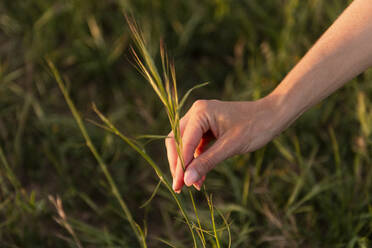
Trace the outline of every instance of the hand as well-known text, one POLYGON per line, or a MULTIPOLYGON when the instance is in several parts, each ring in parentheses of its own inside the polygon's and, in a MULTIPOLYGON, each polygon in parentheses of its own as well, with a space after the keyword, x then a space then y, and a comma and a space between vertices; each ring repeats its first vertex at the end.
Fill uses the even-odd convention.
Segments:
POLYGON ((183 146, 182 154, 184 159, 186 169, 185 174, 177 155, 175 143, 171 133, 166 140, 167 153, 173 180, 173 189, 178 193, 184 185, 200 188, 207 173, 223 160, 236 154, 251 152, 258 149, 267 143, 299 117, 306 110, 326 97, 363 71, 372 66, 372 2, 368 0, 353 1, 353 2, 324 34, 270 95, 258 101, 250 102, 197 101, 182 119, 180 124, 183 146), (207 145, 214 137, 215 143, 206 150, 207 145))
POLYGON ((267 97, 260 100, 252 102, 228 102, 213 100, 200 100, 196 101, 186 114, 180 121, 180 129, 182 138, 183 148, 182 154, 184 159, 184 163, 186 168, 184 172, 176 151, 176 144, 171 131, 165 142, 167 151, 168 159, 173 180, 173 188, 178 194, 185 183, 188 187, 192 185, 199 190, 205 178, 206 174, 220 162, 232 156, 254 151, 260 148, 270 141, 281 131, 283 126, 277 120, 284 118, 275 118, 279 114, 274 103, 271 99, 267 97), (207 149, 208 145, 212 140, 216 141, 207 149))

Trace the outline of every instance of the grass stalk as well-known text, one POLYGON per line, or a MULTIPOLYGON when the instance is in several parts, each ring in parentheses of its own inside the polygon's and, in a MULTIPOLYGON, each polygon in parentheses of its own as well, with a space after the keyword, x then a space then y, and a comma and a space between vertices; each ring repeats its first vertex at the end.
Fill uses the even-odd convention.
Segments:
POLYGON ((213 230, 214 232, 214 237, 216 242, 217 248, 220 248, 220 245, 217 233, 217 229, 215 224, 214 213, 214 208, 212 199, 212 195, 208 196, 206 193, 206 196, 210 210, 211 217, 213 230))
MULTIPOLYGON (((194 211, 197 221, 199 228, 202 229, 201 223, 200 220, 196 206, 193 195, 191 190, 190 189, 188 190, 193 207, 194 211)), ((206 242, 203 231, 200 232, 200 237, 202 244, 204 248, 206 247, 206 242)))
POLYGON ((218 213, 222 219, 226 227, 228 235, 228 248, 230 248, 232 243, 231 232, 230 227, 226 219, 219 209, 217 208, 215 208, 218 213))
POLYGON ((82 134, 85 140, 87 146, 97 161, 109 184, 111 188, 113 194, 119 203, 127 219, 139 242, 143 248, 147 248, 146 242, 141 229, 137 223, 135 222, 129 209, 127 205, 124 201, 120 194, 116 185, 111 175, 108 170, 106 165, 93 144, 89 135, 83 123, 82 119, 69 95, 61 77, 58 71, 54 65, 50 60, 46 60, 57 83, 65 99, 82 134))
POLYGON ((17 191, 21 188, 21 186, 19 182, 15 176, 9 164, 7 159, 6 159, 5 155, 1 146, 0 147, 0 160, 2 163, 5 169, 6 175, 8 179, 12 185, 16 192, 17 191))
MULTIPOLYGON (((133 40, 140 54, 140 56, 136 53, 135 49, 131 48, 132 53, 138 68, 141 73, 150 84, 158 96, 165 107, 176 145, 176 150, 183 169, 185 172, 186 167, 182 152, 183 148, 180 126, 180 115, 181 109, 192 91, 208 84, 208 82, 197 85, 187 91, 180 101, 178 95, 175 69, 174 62, 170 60, 165 50, 163 42, 160 43, 160 54, 162 65, 163 78, 161 78, 159 73, 147 48, 141 32, 133 18, 125 16, 131 32, 133 40)), ((201 224, 194 198, 191 189, 187 189, 193 208, 199 230, 203 230, 201 224)), ((204 248, 206 247, 206 240, 203 231, 199 232, 196 230, 204 248)), ((195 238, 192 230, 191 232, 194 240, 194 245, 196 246, 195 238)), ((216 239, 218 247, 220 247, 216 233, 216 239)), ((213 205, 210 209, 213 218, 213 205)), ((215 234, 216 232, 214 222, 212 218, 215 234)), ((190 224, 187 220, 187 223, 190 228, 190 224)), ((174 193, 170 187, 172 195, 174 193)))
MULTIPOLYGON (((131 49, 139 70, 152 87, 162 102, 164 104, 175 140, 177 154, 180 159, 183 170, 185 170, 185 165, 182 153, 182 140, 180 128, 180 114, 181 108, 192 90, 205 85, 206 84, 198 85, 188 91, 181 101, 181 105, 179 104, 179 100, 177 88, 176 76, 174 62, 169 60, 162 41, 160 44, 160 51, 163 73, 163 78, 161 78, 159 73, 151 56, 146 47, 142 34, 133 18, 126 17, 126 19, 132 34, 132 37, 140 53, 141 57, 137 54, 134 48, 131 49), (143 59, 143 63, 141 59, 143 59)), ((188 189, 189 194, 193 207, 194 212, 200 229, 201 229, 201 223, 197 211, 194 198, 191 190, 188 189)), ((205 248, 205 240, 203 232, 201 232, 201 242, 205 248)), ((191 231, 194 241, 195 248, 196 247, 196 243, 193 231, 191 231)))
POLYGON ((50 195, 48 196, 49 200, 54 206, 57 211, 58 215, 58 217, 54 217, 55 221, 61 226, 67 230, 68 232, 72 237, 75 244, 76 244, 77 248, 83 248, 83 247, 75 232, 72 227, 69 223, 67 219, 67 215, 65 213, 63 208, 62 201, 59 196, 54 197, 50 195))
POLYGON ((197 248, 195 235, 192 227, 192 223, 185 210, 181 202, 178 197, 173 190, 170 183, 169 183, 164 174, 156 163, 152 160, 150 156, 146 154, 144 150, 133 141, 120 132, 113 124, 113 123, 100 112, 93 103, 93 109, 98 116, 104 123, 107 127, 106 131, 107 130, 111 132, 116 135, 126 143, 133 149, 140 154, 143 159, 154 169, 155 173, 171 194, 181 212, 181 213, 184 218, 192 236, 195 248, 196 246, 197 248))

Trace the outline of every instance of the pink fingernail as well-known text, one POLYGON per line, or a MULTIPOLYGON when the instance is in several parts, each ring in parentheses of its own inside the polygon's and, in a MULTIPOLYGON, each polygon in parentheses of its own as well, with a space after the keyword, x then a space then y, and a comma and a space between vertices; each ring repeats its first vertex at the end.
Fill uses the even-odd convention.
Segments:
POLYGON ((175 192, 176 190, 176 180, 173 180, 173 182, 172 187, 175 192))
POLYGON ((193 169, 186 171, 184 181, 187 186, 190 186, 195 183, 199 180, 199 174, 193 169))
POLYGON ((194 188, 199 191, 201 190, 201 187, 197 184, 193 184, 194 188))

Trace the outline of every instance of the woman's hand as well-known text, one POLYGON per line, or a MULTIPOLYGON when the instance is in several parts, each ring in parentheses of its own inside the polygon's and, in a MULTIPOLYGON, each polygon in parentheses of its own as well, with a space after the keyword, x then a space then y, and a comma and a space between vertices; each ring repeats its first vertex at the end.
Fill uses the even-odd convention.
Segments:
POLYGON ((299 117, 305 111, 342 86, 348 81, 372 65, 372 0, 355 0, 324 34, 270 95, 258 101, 250 102, 197 101, 183 118, 180 124, 183 146, 182 153, 186 167, 185 174, 178 158, 172 132, 166 142, 169 163, 173 178, 173 189, 179 193, 184 183, 188 186, 193 185, 199 189, 207 173, 223 160, 236 154, 241 154, 253 151, 258 149, 267 143, 299 117), (204 149, 213 137, 216 142, 207 149, 204 149))
POLYGON ((173 178, 173 188, 178 194, 185 183, 188 186, 194 185, 199 191, 207 173, 223 160, 235 155, 254 151, 260 148, 270 141, 281 131, 283 126, 278 122, 281 118, 277 118, 279 113, 271 98, 267 97, 260 100, 252 102, 228 102, 213 100, 197 100, 180 122, 183 148, 182 152, 186 169, 184 172, 176 151, 176 145, 172 133, 169 134, 169 138, 165 140, 170 168, 173 178), (216 141, 206 149, 207 146, 212 140, 216 141))

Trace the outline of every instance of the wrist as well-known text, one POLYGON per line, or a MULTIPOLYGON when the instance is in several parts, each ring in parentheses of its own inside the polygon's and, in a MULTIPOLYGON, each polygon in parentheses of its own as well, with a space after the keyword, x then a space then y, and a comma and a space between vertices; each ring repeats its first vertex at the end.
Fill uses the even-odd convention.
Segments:
POLYGON ((297 111, 296 106, 299 106, 295 103, 291 103, 292 99, 290 97, 287 93, 280 93, 274 90, 273 92, 261 99, 262 103, 265 108, 269 109, 270 115, 270 121, 274 125, 272 129, 275 137, 286 129, 301 115, 302 111, 297 111))

